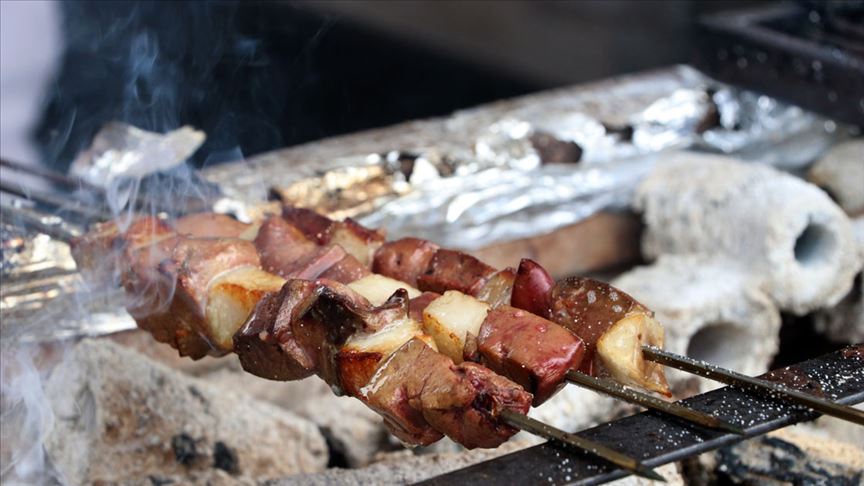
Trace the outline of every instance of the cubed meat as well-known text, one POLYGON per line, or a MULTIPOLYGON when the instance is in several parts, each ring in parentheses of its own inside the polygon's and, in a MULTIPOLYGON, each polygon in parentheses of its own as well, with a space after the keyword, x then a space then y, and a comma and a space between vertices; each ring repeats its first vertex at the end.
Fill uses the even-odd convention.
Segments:
POLYGON ((525 414, 530 407, 531 395, 514 383, 475 363, 454 364, 449 358, 436 352, 419 339, 412 339, 391 355, 381 366, 361 393, 368 405, 384 417, 387 428, 404 442, 415 445, 427 445, 441 438, 441 432, 467 448, 484 447, 496 447, 518 431, 499 419, 502 410, 507 409, 525 414))
POLYGON ((440 247, 429 241, 415 238, 403 238, 398 240, 385 243, 375 252, 372 268, 373 272, 381 274, 391 278, 405 282, 413 286, 418 286, 417 278, 429 268, 433 257, 440 247))
POLYGON ((320 327, 311 322, 301 322, 306 318, 306 314, 317 299, 319 286, 313 282, 300 280, 289 280, 280 291, 265 295, 255 307, 250 316, 233 337, 234 347, 244 370, 257 376, 273 380, 285 381, 301 379, 318 372, 320 356, 319 351, 320 343, 325 342, 320 327), (318 338, 319 344, 313 343, 318 338))
POLYGON ((473 363, 467 362, 457 366, 451 363, 448 370, 441 366, 429 374, 421 395, 421 405, 427 422, 450 438, 468 449, 479 448, 496 448, 519 431, 500 419, 500 415, 503 410, 510 410, 525 415, 531 406, 532 396, 517 384, 502 376, 496 374, 487 368, 473 363))
POLYGON ((346 254, 344 257, 321 274, 319 278, 336 281, 344 284, 348 284, 359 280, 372 274, 367 267, 362 264, 352 255, 346 254))
POLYGON ((437 353, 420 339, 412 339, 402 346, 381 364, 367 385, 361 389, 359 397, 384 418, 385 425, 390 432, 405 443, 411 445, 428 445, 441 439, 444 435, 429 424, 423 414, 421 395, 428 377, 442 367, 448 369, 452 362, 444 356, 437 353))
POLYGON ((181 354, 197 359, 207 354, 221 355, 231 350, 219 346, 217 342, 224 329, 215 329, 206 317, 210 285, 219 274, 241 267, 259 265, 258 255, 250 241, 236 239, 202 238, 173 238, 155 247, 147 247, 136 253, 136 261, 124 277, 124 287, 132 300, 127 308, 141 328, 150 331, 155 337, 164 339, 178 349, 181 354))
POLYGON ((523 259, 520 263, 513 286, 511 305, 513 306, 544 317, 549 315, 551 291, 556 282, 549 273, 537 263, 529 259, 523 259))
POLYGON ((514 289, 514 283, 516 279, 516 272, 511 268, 507 268, 496 273, 486 282, 476 297, 480 300, 485 302, 494 308, 504 305, 509 305, 511 301, 511 295, 514 289))
POLYGON ((563 386, 566 373, 571 369, 579 368, 584 352, 584 346, 581 340, 564 328, 543 318, 520 309, 505 305, 491 310, 482 325, 476 340, 480 362, 492 370, 513 380, 535 396, 533 406, 539 406, 563 386))
POLYGON ((495 269, 487 265, 476 258, 460 251, 439 249, 434 255, 426 271, 417 278, 419 290, 443 293, 448 290, 455 290, 472 296, 477 295, 492 275, 496 273, 495 269))
POLYGON ((327 244, 330 238, 330 231, 334 221, 309 209, 290 206, 285 205, 282 209, 282 218, 289 223, 293 225, 309 238, 319 244, 327 244))
POLYGON ((210 237, 239 238, 247 232, 252 225, 241 222, 225 214, 207 212, 187 215, 177 219, 174 223, 175 228, 178 234, 194 237, 210 237))
POLYGON ((339 245, 349 254, 353 256, 362 264, 367 267, 371 266, 374 254, 379 247, 384 243, 385 237, 383 233, 379 231, 366 228, 349 217, 343 221, 334 223, 329 231, 329 238, 326 243, 332 245, 339 245))
POLYGON ((608 372, 618 381, 661 393, 666 395, 670 394, 662 366, 644 359, 641 350, 642 345, 663 346, 663 328, 654 318, 652 312, 629 295, 609 284, 588 278, 574 278, 560 280, 552 290, 550 320, 564 326, 583 340, 586 348, 582 369, 599 373, 601 369, 608 372))
POLYGON ((285 278, 290 278, 293 272, 319 250, 318 245, 307 237, 302 231, 295 226, 278 217, 269 217, 262 223, 254 242, 255 246, 259 253, 262 266, 266 271, 279 275, 285 278))

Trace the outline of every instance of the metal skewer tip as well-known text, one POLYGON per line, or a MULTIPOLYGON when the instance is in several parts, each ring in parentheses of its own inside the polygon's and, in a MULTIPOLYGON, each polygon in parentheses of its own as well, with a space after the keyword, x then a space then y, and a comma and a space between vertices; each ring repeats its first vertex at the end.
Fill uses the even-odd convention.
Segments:
POLYGON ((562 444, 571 446, 586 452, 639 476, 656 481, 665 482, 665 478, 657 473, 634 458, 603 445, 577 435, 566 432, 527 416, 514 411, 505 409, 501 413, 501 418, 511 426, 562 444))
POLYGON ((770 397, 795 403, 806 406, 823 414, 849 421, 859 425, 864 425, 864 411, 829 401, 788 387, 778 383, 751 377, 723 368, 701 362, 688 357, 682 356, 651 346, 643 346, 643 355, 646 359, 723 383, 763 393, 770 397))
POLYGON ((747 434, 743 429, 705 413, 691 409, 675 402, 668 402, 643 392, 627 388, 609 380, 596 378, 571 369, 567 374, 566 379, 571 382, 585 388, 604 393, 627 402, 639 405, 643 407, 661 412, 707 427, 725 431, 739 435, 747 434))

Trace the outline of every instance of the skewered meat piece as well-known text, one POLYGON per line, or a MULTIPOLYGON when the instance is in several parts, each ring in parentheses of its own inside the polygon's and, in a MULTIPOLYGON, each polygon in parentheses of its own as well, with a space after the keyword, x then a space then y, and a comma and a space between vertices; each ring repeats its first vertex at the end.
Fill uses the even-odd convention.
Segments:
POLYGON ((282 215, 283 219, 297 228, 310 239, 321 245, 337 245, 341 247, 349 254, 353 256, 362 264, 368 267, 372 262, 373 256, 378 248, 384 243, 385 237, 382 232, 364 227, 349 217, 343 221, 333 221, 312 211, 307 209, 284 206, 282 215))
POLYGON ((424 311, 423 316, 424 329, 433 337, 440 351, 458 363, 465 359, 482 363, 494 371, 518 383, 534 395, 534 405, 539 405, 552 396, 563 384, 566 372, 580 365, 585 348, 580 339, 557 324, 523 310, 504 305, 494 309, 487 304, 457 291, 447 291, 443 296, 432 301, 424 311))
POLYGON ((417 278, 417 283, 420 290, 442 293, 448 290, 455 290, 470 295, 477 295, 491 276, 496 273, 496 270, 470 255, 459 251, 443 249, 439 249, 434 254, 425 272, 417 278))
POLYGON ((494 371, 518 383, 534 395, 534 405, 538 406, 555 394, 564 385, 567 372, 579 366, 583 358, 584 348, 583 341, 562 327, 541 317, 513 307, 503 305, 490 311, 480 329, 477 338, 477 361, 494 371))
POLYGON ((517 276, 517 274, 513 269, 509 267, 494 274, 485 284, 481 289, 476 296, 480 300, 489 304, 492 308, 496 308, 502 305, 506 305, 511 303, 513 291, 517 276))
POLYGON ((515 307, 520 308, 541 316, 549 316, 551 291, 556 282, 542 266, 530 259, 522 259, 513 282, 511 304, 515 307))
POLYGON ((424 273, 429 266, 433 257, 440 247, 426 240, 408 237, 385 243, 376 251, 372 266, 372 271, 409 284, 416 287, 418 277, 424 273))
POLYGON ((194 237, 209 237, 232 238, 253 239, 256 228, 256 225, 249 224, 241 222, 225 214, 207 212, 187 215, 177 219, 174 223, 174 228, 178 234, 194 237))
POLYGON ((586 346, 585 358, 589 363, 602 365, 614 379, 621 383, 640 387, 670 396, 668 385, 661 365, 644 359, 641 350, 643 345, 663 346, 663 327, 653 318, 653 313, 629 295, 605 283, 588 278, 567 278, 557 283, 551 293, 551 309, 550 318, 582 338, 586 346))
POLYGON ((312 282, 296 280, 288 282, 280 295, 287 301, 280 310, 268 296, 235 337, 235 346, 245 370, 267 377, 302 376, 314 370, 336 390, 360 398, 385 416, 385 423, 398 437, 411 444, 427 444, 440 439, 442 432, 468 447, 495 447, 515 433, 514 429, 499 422, 496 418, 502 407, 527 412, 532 396, 508 380, 472 362, 458 367, 448 358, 435 352, 433 345, 407 313, 407 290, 401 288, 381 306, 375 307, 334 282, 312 282), (407 343, 420 343, 428 352, 419 355, 402 353, 407 343), (282 360, 272 371, 261 365, 275 359, 282 360), (388 390, 396 386, 393 397, 388 390))
POLYGON ((441 438, 441 432, 467 448, 497 447, 518 431, 497 419, 502 409, 509 409, 525 414, 530 407, 531 395, 512 382, 474 363, 455 364, 447 357, 435 351, 419 339, 412 339, 391 355, 380 367, 369 383, 362 391, 368 404, 385 417, 385 424, 393 434, 408 443, 427 445, 441 438))
POLYGON ((121 265, 127 262, 129 258, 129 254, 143 247, 163 239, 175 236, 173 228, 165 222, 155 217, 137 217, 129 223, 128 227, 123 229, 114 222, 99 223, 85 234, 71 241, 70 250, 79 270, 93 275, 98 274, 111 273, 117 270, 122 270, 121 265))
POLYGON ((260 271, 258 255, 251 242, 239 239, 201 238, 175 237, 144 247, 133 255, 133 260, 123 278, 124 288, 134 299, 128 306, 128 310, 141 328, 149 331, 159 340, 167 342, 178 349, 181 354, 197 359, 207 354, 221 355, 231 351, 233 334, 263 294, 280 289, 284 280, 260 271), (230 271, 244 269, 241 274, 232 275, 230 271))
POLYGON ((295 226, 278 217, 269 217, 262 223, 254 242, 261 259, 262 267, 266 270, 287 279, 292 278, 315 279, 347 256, 343 249, 337 246, 320 247, 295 226))

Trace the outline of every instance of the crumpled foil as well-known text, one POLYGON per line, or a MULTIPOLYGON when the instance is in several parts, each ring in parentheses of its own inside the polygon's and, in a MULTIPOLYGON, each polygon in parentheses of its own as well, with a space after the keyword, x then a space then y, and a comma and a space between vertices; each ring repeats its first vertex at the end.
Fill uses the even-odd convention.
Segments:
MULTIPOLYGON (((273 196, 287 203, 314 208, 335 217, 356 217, 363 224, 385 228, 391 238, 412 235, 452 247, 474 249, 503 241, 539 235, 577 222, 603 210, 628 207, 635 186, 667 150, 693 149, 722 153, 791 170, 801 169, 846 135, 847 129, 823 118, 765 96, 720 84, 683 65, 673 68, 540 93, 457 112, 450 117, 410 122, 392 127, 328 139, 206 169, 201 175, 221 190, 223 197, 209 207, 250 220, 274 208, 273 196)), ((30 305, 3 288, 4 322, 9 312, 43 325, 27 325, 27 333, 34 336, 57 337, 115 331, 135 327, 130 317, 116 308, 122 297, 90 291, 64 276, 45 292, 36 292, 30 305)), ((93 148, 76 159, 76 172, 103 186, 119 178, 144 175, 144 159, 161 161, 148 169, 175 168, 203 141, 203 134, 186 128, 162 136, 115 124, 99 134, 93 148)))
POLYGON ((440 244, 467 249, 480 248, 498 242, 542 234, 576 222, 602 210, 626 208, 638 180, 666 150, 692 149, 722 153, 795 171, 807 165, 844 136, 846 129, 831 121, 769 97, 723 85, 684 65, 674 68, 531 95, 454 113, 451 117, 409 123, 375 131, 321 141, 256 157, 243 163, 211 168, 204 175, 237 201, 256 205, 261 184, 271 186, 276 194, 292 193, 284 201, 312 207, 336 217, 354 216, 367 225, 383 227, 391 238, 410 235, 433 240, 440 244), (420 183, 370 174, 390 174, 381 154, 397 152, 402 160, 426 160, 433 175, 420 183), (332 185, 331 180, 345 181, 360 173, 370 175, 352 178, 348 192, 363 195, 345 202, 349 210, 339 205, 347 186, 332 185), (302 194, 311 195, 304 205, 302 194))
POLYGON ((167 170, 181 165, 205 142, 206 136, 203 132, 187 126, 163 134, 146 131, 121 122, 111 122, 103 127, 96 135, 90 147, 79 154, 71 165, 70 173, 95 186, 106 188, 117 178, 140 178, 150 174, 167 170))

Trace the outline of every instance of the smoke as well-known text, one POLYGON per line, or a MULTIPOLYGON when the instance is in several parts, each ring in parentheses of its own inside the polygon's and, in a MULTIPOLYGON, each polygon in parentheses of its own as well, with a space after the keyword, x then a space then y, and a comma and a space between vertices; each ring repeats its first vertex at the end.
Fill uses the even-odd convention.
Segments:
POLYGON ((0 351, 2 355, 2 366, 0 366, 0 426, 0 481, 4 484, 49 484, 59 482, 59 476, 47 465, 43 444, 53 425, 55 418, 43 388, 43 376, 34 363, 37 349, 27 346, 13 348, 4 346, 0 351))

